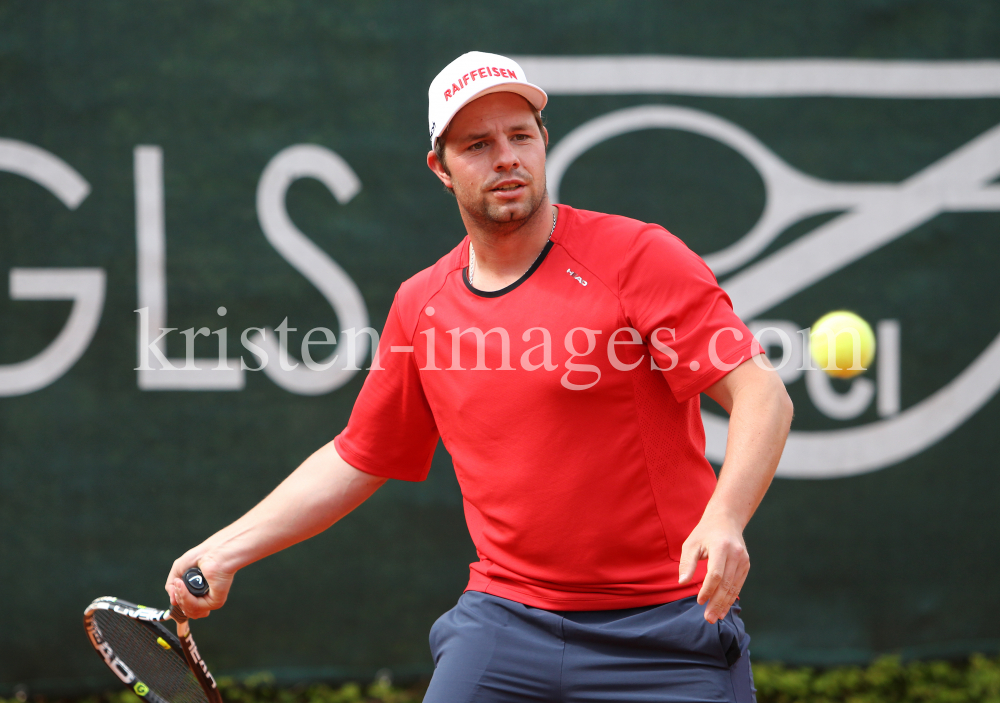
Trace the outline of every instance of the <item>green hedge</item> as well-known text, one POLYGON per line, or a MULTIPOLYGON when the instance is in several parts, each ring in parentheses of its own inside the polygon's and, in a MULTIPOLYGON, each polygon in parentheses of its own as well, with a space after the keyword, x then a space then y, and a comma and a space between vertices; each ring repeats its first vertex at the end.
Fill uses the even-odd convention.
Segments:
MULTIPOLYGON (((792 668, 772 663, 755 663, 754 670, 758 703, 1000 703, 1000 659, 976 655, 964 662, 924 661, 902 662, 899 657, 884 657, 867 667, 839 667, 827 669, 792 668)), ((394 687, 386 674, 365 686, 353 683, 336 686, 317 684, 293 687, 277 687, 270 675, 263 672, 238 682, 224 677, 219 681, 226 703, 420 703, 425 684, 404 688, 394 687)), ((145 703, 129 690, 78 699, 71 703, 145 703)), ((27 696, 22 695, 16 698, 0 699, 0 703, 27 703, 27 696)), ((58 703, 33 696, 32 703, 58 703)))
POLYGON ((993 659, 974 654, 970 660, 960 663, 937 661, 915 661, 903 663, 899 657, 883 657, 867 667, 840 667, 823 670, 804 668, 789 668, 779 664, 766 663, 753 665, 758 703, 1000 703, 1000 657, 993 659))

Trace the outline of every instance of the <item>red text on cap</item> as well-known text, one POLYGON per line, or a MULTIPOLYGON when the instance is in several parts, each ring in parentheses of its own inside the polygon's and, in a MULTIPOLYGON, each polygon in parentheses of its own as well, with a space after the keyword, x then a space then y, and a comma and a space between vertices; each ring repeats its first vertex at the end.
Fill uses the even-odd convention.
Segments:
POLYGON ((512 69, 494 67, 482 67, 475 69, 464 75, 452 84, 451 88, 444 90, 444 99, 447 101, 470 82, 480 78, 498 77, 519 80, 512 69))

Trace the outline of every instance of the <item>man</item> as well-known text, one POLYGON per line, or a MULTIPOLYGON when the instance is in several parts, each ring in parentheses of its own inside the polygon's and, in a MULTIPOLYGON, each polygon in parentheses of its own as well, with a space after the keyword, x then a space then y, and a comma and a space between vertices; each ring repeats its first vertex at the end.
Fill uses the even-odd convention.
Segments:
POLYGON ((389 314, 377 353, 346 430, 312 456, 248 514, 175 561, 166 585, 172 600, 195 618, 223 605, 237 569, 330 527, 389 479, 423 480, 440 436, 452 456, 479 562, 472 565, 467 591, 430 631, 436 669, 425 700, 429 703, 480 701, 749 701, 753 696, 746 635, 734 604, 750 567, 742 532, 771 481, 791 423, 789 396, 703 262, 660 226, 549 204, 544 172, 547 133, 539 117, 547 96, 508 58, 472 51, 449 64, 430 85, 428 166, 456 198, 468 235, 451 253, 401 285, 389 314), (731 414, 726 460, 718 480, 705 458, 698 395, 704 391, 731 414), (205 602, 190 597, 178 577, 197 563, 213 588, 205 602))

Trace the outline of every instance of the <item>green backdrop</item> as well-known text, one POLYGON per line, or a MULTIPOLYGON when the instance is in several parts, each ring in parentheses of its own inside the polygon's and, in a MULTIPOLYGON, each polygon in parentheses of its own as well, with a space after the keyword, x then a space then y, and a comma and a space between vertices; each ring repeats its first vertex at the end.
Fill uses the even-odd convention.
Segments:
MULTIPOLYGON (((113 686, 115 681, 88 645, 79 620, 88 601, 106 593, 149 604, 163 603, 162 582, 174 557, 247 510, 296 465, 344 427, 364 374, 331 393, 307 397, 284 390, 260 373, 248 373, 243 391, 142 391, 136 379, 136 213, 132 151, 140 144, 163 148, 169 321, 175 327, 220 327, 216 307, 226 306, 231 357, 240 352, 236 331, 288 322, 300 330, 337 324, 328 302, 264 239, 254 203, 258 179, 274 154, 294 144, 318 144, 342 156, 361 180, 360 194, 341 206, 317 180, 300 179, 288 190, 287 209, 295 224, 345 269, 361 291, 373 326, 380 330, 398 283, 443 256, 464 233, 453 201, 426 169, 426 88, 434 74, 457 54, 473 49, 523 56, 663 55, 742 58, 991 59, 1000 54, 1000 8, 995 3, 898 0, 724 2, 528 1, 519 4, 381 1, 351 3, 242 1, 54 3, 0 1, 0 138, 35 145, 64 160, 91 184, 90 195, 73 211, 36 183, 13 173, 0 173, 0 275, 13 267, 100 267, 106 272, 106 298, 97 330, 81 358, 53 384, 0 402, 0 694, 17 684, 52 693, 113 686)), ((900 464, 837 480, 777 480, 746 533, 754 567, 742 596, 754 657, 817 664, 866 660, 884 651, 916 656, 952 656, 1000 649, 996 558, 1000 403, 994 397, 945 438, 900 464)), ((465 528, 459 491, 447 454, 440 448, 428 481, 420 484, 391 483, 331 531, 241 572, 227 607, 196 627, 201 650, 217 673, 270 670, 286 680, 369 675, 381 666, 412 674, 431 671, 426 631, 460 594, 475 554, 465 528)), ((900 399, 904 410, 948 384, 1000 331, 1000 301, 995 290, 1000 214, 985 212, 943 213, 761 315, 806 326, 830 308, 852 308, 871 320, 900 320, 900 399)), ((611 110, 648 104, 689 106, 738 124, 799 171, 830 181, 897 183, 1000 123, 1000 99, 988 97, 954 99, 702 96, 659 94, 553 95, 545 114, 553 145, 576 127, 611 110)), ((580 157, 562 180, 561 202, 660 222, 704 255, 733 242, 753 225, 766 201, 761 178, 742 156, 713 140, 677 130, 645 130, 607 140, 580 157)), ((71 302, 10 300, 0 297, 0 365, 21 362, 41 352, 65 325, 71 302)), ((795 429, 822 431, 876 421, 875 405, 853 420, 833 420, 816 409, 801 380, 788 385, 797 409, 795 429)), ((832 216, 826 213, 789 227, 761 256, 774 252, 832 216)), ((197 356, 215 356, 215 340, 198 339, 197 356)), ((174 334, 169 354, 183 356, 183 341, 174 334)))

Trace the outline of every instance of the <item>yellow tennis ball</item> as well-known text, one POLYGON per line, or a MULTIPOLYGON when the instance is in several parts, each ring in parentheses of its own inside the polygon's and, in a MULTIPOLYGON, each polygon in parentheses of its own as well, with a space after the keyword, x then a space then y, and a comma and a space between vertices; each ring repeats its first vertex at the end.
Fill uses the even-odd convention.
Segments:
POLYGON ((875 336, 869 324, 855 313, 841 310, 828 313, 815 322, 811 329, 810 342, 811 355, 818 366, 832 376, 840 378, 849 378, 859 374, 866 370, 874 358, 876 343, 875 336))

